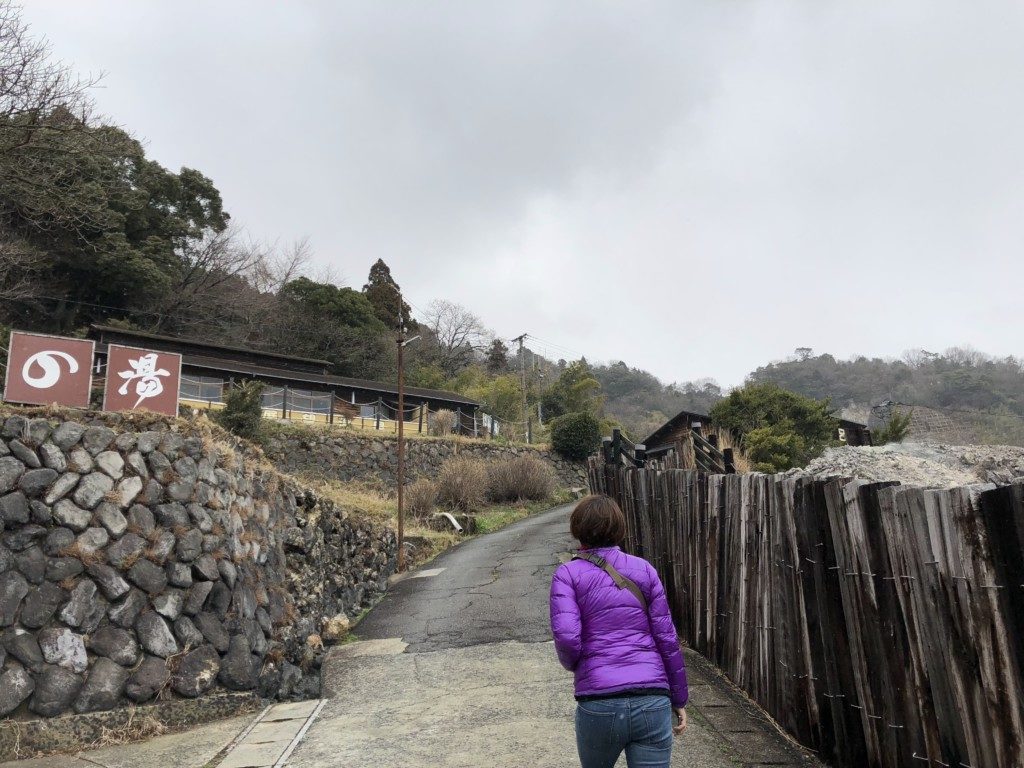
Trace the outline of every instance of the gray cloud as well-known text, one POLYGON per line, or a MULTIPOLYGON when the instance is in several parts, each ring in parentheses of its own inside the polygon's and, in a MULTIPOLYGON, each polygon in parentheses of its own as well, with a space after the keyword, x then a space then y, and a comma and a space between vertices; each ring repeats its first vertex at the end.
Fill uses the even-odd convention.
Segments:
POLYGON ((104 111, 147 140, 151 155, 168 166, 199 167, 216 181, 233 216, 259 238, 291 240, 308 234, 320 260, 360 286, 373 260, 384 257, 418 307, 439 296, 468 305, 505 337, 527 331, 596 359, 624 359, 669 380, 713 376, 732 385, 754 366, 805 345, 837 354, 893 355, 911 346, 939 349, 964 342, 1002 355, 1024 352, 1014 293, 1024 274, 1018 252, 1024 239, 1024 46, 1024 14, 1014 2, 855 2, 559 3, 112 2, 54 3, 35 0, 26 4, 26 18, 51 39, 57 54, 86 70, 109 72, 98 98, 104 111))

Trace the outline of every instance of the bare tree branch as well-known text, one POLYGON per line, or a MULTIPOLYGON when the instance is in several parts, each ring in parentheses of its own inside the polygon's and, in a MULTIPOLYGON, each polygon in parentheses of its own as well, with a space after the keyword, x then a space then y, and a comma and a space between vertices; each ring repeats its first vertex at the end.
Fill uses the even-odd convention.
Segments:
POLYGON ((434 300, 427 308, 424 321, 436 340, 438 347, 440 365, 447 375, 452 376, 472 359, 473 355, 481 351, 491 336, 480 319, 466 308, 444 300, 434 300))

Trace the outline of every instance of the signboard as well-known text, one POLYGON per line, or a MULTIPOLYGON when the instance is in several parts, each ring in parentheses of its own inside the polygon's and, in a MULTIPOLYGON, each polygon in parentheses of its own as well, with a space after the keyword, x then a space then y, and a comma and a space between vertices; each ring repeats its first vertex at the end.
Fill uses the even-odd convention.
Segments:
POLYGON ((181 355, 110 344, 107 349, 106 374, 103 410, 120 411, 147 410, 177 417, 181 368, 181 355))
POLYGON ((40 405, 55 404, 74 407, 87 408, 89 404, 94 341, 12 331, 10 338, 3 400, 9 402, 40 405))

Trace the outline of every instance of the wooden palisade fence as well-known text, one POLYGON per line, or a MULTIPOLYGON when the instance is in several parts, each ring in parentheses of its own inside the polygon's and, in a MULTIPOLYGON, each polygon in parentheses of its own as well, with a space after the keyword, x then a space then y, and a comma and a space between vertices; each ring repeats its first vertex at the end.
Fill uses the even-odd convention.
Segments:
POLYGON ((1010 768, 1024 766, 1024 677, 1024 485, 926 490, 886 483, 769 475, 711 475, 686 470, 617 467, 595 459, 590 466, 591 487, 617 498, 630 523, 626 549, 650 560, 662 576, 683 640, 721 668, 795 738, 835 766, 901 768, 1010 768))

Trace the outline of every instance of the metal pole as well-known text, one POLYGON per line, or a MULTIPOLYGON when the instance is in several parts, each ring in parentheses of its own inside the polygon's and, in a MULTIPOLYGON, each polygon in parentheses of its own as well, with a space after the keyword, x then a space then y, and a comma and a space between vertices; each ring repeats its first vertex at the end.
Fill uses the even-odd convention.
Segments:
POLYGON ((398 552, 398 571, 402 573, 405 569, 404 534, 404 404, 404 370, 403 361, 404 339, 400 336, 398 340, 398 427, 397 450, 397 530, 398 552))

